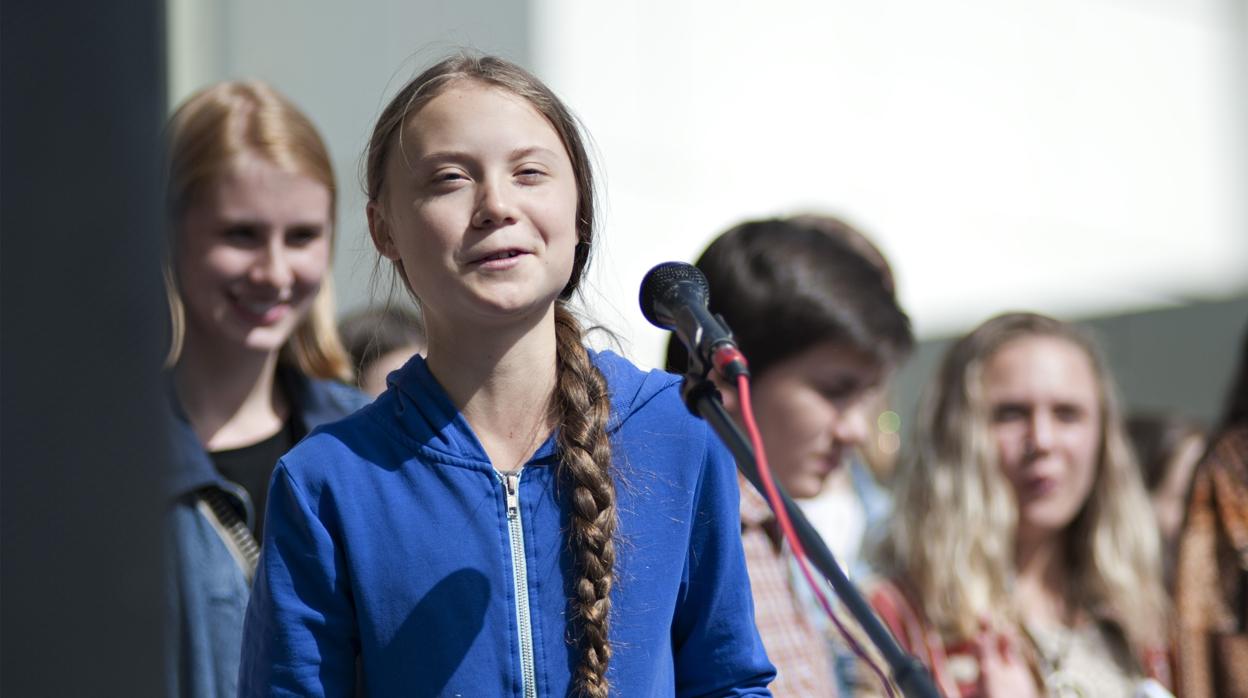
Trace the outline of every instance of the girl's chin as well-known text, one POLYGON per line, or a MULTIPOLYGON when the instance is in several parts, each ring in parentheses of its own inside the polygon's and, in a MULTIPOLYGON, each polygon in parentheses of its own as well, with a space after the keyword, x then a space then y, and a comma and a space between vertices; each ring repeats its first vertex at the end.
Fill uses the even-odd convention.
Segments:
POLYGON ((822 489, 823 483, 823 478, 812 476, 800 478, 796 481, 784 484, 785 490, 792 498, 799 499, 807 499, 812 498, 818 495, 822 489))
POLYGON ((267 353, 280 350, 287 342, 294 333, 295 326, 284 324, 280 326, 275 326, 252 328, 240 338, 240 348, 254 352, 267 353))
POLYGON ((1071 525, 1078 513, 1068 515, 1064 512, 1032 511, 1024 511, 1020 513, 1018 529, 1021 535, 1034 539, 1044 539, 1059 536, 1071 525))
POLYGON ((277 306, 262 318, 253 317, 245 313, 236 312, 230 320, 229 334, 234 336, 244 348, 256 351, 274 351, 280 349, 292 336, 300 323, 307 315, 308 307, 277 306))

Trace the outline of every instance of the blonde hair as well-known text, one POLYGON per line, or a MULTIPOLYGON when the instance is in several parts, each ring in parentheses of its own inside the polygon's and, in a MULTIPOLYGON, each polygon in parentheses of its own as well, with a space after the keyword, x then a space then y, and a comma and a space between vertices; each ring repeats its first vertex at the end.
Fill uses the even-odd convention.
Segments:
MULTIPOLYGON (((336 220, 336 186, 328 150, 311 121, 288 100, 271 87, 259 81, 217 83, 193 95, 178 108, 170 120, 168 136, 169 165, 166 200, 170 238, 163 272, 171 314, 172 338, 166 366, 175 365, 180 357, 185 334, 185 314, 172 261, 179 244, 180 225, 185 212, 215 178, 222 176, 244 153, 257 155, 285 171, 306 176, 325 186, 330 194, 330 221, 336 220)), ((280 360, 315 378, 350 381, 351 365, 336 329, 332 274, 326 273, 312 307, 282 348, 280 360)))
MULTIPOLYGON (((384 193, 387 164, 392 149, 402 149, 401 128, 424 105, 456 84, 475 83, 500 88, 524 99, 543 115, 558 135, 571 161, 577 192, 576 224, 577 241, 571 274, 555 305, 556 361, 556 386, 549 408, 557 427, 556 438, 560 459, 557 478, 567 487, 570 525, 567 534, 572 560, 568 614, 570 638, 579 655, 573 674, 572 694, 589 698, 606 698, 610 691, 606 675, 612 652, 609 629, 618 521, 615 486, 611 473, 612 453, 607 431, 610 403, 606 379, 591 360, 584 346, 584 332, 566 302, 577 290, 589 261, 594 234, 595 191, 591 164, 578 121, 555 94, 537 78, 516 65, 498 57, 460 54, 439 61, 406 84, 383 110, 374 129, 364 163, 368 201, 379 203, 384 193)), ((393 267, 413 295, 400 260, 393 267)))
POLYGON ((1098 384, 1102 430, 1095 477, 1089 498, 1064 532, 1073 605, 1119 628, 1137 657, 1164 636, 1168 602, 1161 582, 1160 541, 1148 499, 1126 438, 1121 407, 1109 372, 1096 344, 1075 326, 1038 314, 1012 313, 992 318, 958 341, 947 353, 920 406, 913 451, 899 465, 895 487, 895 513, 888 538, 880 551, 883 572, 902 582, 946 640, 975 637, 981 619, 999 617, 1003 609, 1011 609, 1003 622, 1019 622, 1020 614, 1010 601, 1018 511, 1010 486, 999 470, 989 434, 990 408, 984 397, 984 364, 1004 345, 1019 338, 1040 336, 1059 338, 1082 350, 1092 365, 1098 384))

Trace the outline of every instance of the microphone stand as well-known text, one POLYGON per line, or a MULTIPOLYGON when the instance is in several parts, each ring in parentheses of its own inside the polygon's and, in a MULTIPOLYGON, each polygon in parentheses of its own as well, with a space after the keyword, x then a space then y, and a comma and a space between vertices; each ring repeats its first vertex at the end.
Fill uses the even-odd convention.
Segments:
MULTIPOLYGON (((924 666, 915 658, 904 652, 836 562, 831 552, 800 509, 777 482, 777 488, 798 536, 812 563, 831 585, 834 591, 888 662, 893 680, 905 696, 912 698, 939 698, 939 694, 924 666)), ((691 412, 707 421, 734 455, 740 471, 759 493, 764 491, 751 445, 724 408, 718 391, 712 381, 695 371, 685 375, 682 394, 691 412)))

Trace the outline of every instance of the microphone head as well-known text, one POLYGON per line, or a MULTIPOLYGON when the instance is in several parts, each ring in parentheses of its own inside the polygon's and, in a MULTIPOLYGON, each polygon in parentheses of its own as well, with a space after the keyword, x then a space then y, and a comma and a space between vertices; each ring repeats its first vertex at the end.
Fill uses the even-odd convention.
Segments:
POLYGON ((649 322, 661 328, 672 329, 671 323, 662 320, 664 313, 659 307, 683 296, 686 300, 695 302, 705 307, 709 299, 709 286, 705 277, 697 267, 683 262, 665 262, 652 268, 642 280, 639 299, 642 312, 649 322))

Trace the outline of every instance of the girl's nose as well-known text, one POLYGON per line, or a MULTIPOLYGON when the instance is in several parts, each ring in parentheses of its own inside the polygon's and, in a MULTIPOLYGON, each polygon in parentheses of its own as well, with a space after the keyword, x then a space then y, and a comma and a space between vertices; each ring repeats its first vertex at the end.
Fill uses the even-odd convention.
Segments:
POLYGON ((253 265, 251 271, 251 281, 258 283, 264 283, 279 288, 289 287, 293 282, 293 272, 289 252, 280 240, 267 246, 263 249, 253 265))
POLYGON ((859 399, 849 405, 837 415, 833 432, 837 441, 844 445, 857 446, 862 444, 867 438, 869 434, 869 400, 859 399))
POLYGON ((514 205, 507 184, 494 181, 487 181, 482 184, 472 219, 472 225, 477 228, 488 228, 504 226, 515 222, 516 216, 514 205))
POLYGON ((1045 410, 1037 409, 1032 412, 1028 425, 1027 440, 1027 449, 1030 454, 1037 455, 1047 453, 1052 449, 1054 436, 1053 421, 1050 414, 1045 410))

